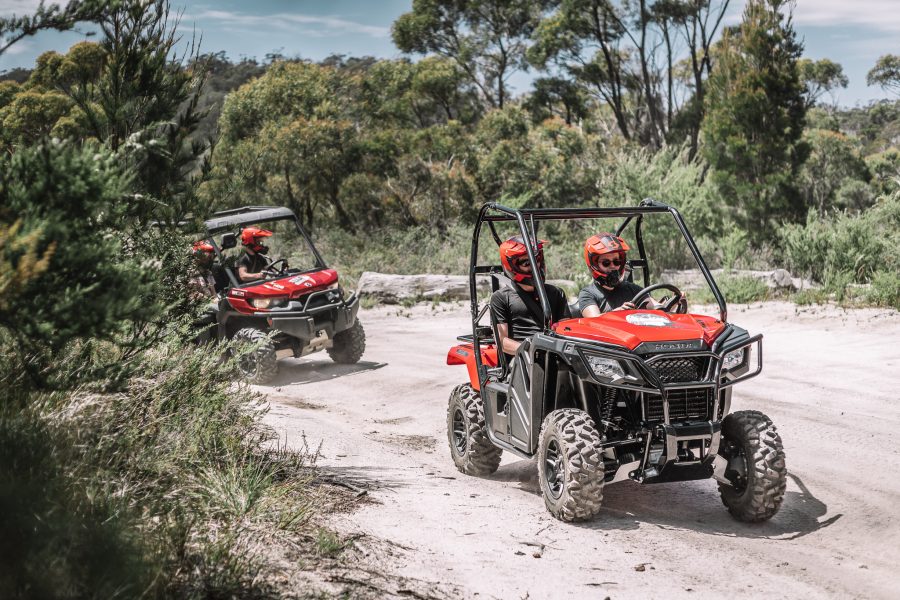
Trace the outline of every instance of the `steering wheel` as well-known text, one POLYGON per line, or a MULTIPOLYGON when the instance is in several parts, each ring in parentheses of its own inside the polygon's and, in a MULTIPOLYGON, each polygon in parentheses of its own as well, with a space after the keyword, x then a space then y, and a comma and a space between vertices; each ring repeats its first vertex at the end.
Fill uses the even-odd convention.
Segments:
POLYGON ((682 298, 682 292, 675 285, 667 283, 660 283, 643 288, 631 299, 635 306, 639 306, 645 299, 650 297, 651 292, 661 289, 665 289, 673 292, 673 297, 666 302, 658 309, 666 312, 685 313, 687 310, 686 302, 681 302, 682 298), (677 310, 672 310, 677 307, 677 310))
POLYGON ((287 271, 288 267, 287 259, 283 258, 272 261, 264 267, 264 271, 270 271, 279 275, 283 274, 287 271), (278 265, 280 262, 281 264, 280 268, 276 268, 275 265, 278 265))

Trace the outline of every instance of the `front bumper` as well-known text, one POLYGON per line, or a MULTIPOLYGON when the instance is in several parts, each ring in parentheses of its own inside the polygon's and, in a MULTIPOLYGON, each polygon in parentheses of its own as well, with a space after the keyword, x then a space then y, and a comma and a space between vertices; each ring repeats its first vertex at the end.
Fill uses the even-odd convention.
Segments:
POLYGON ((329 339, 336 334, 351 328, 355 324, 359 306, 359 297, 354 293, 344 300, 317 305, 313 308, 308 308, 316 303, 317 295, 327 293, 323 291, 312 294, 306 299, 305 310, 299 315, 292 311, 284 314, 270 313, 266 316, 266 321, 270 328, 277 330, 289 336, 305 340, 311 340, 317 337, 322 330, 329 339))

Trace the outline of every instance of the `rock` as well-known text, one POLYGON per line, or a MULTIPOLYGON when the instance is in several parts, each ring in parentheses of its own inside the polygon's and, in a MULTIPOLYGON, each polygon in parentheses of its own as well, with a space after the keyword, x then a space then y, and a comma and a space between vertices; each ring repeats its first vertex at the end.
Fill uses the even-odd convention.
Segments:
MULTIPOLYGON (((395 304, 407 300, 427 300, 439 298, 443 300, 469 300, 469 278, 465 276, 420 274, 421 275, 395 275, 372 272, 364 272, 360 277, 357 288, 359 295, 371 297, 388 304, 395 304)), ((477 283, 478 293, 487 295, 490 290, 489 277, 479 277, 477 283)))
MULTIPOLYGON (((725 277, 738 278, 751 278, 761 280, 771 289, 782 289, 794 291, 802 289, 808 289, 820 287, 808 280, 792 277, 791 273, 781 268, 770 271, 750 270, 734 270, 714 269, 710 271, 717 283, 725 277)), ((689 270, 667 270, 662 272, 660 276, 660 282, 673 284, 683 291, 690 291, 708 287, 706 281, 699 269, 689 270)))
POLYGON ((793 279, 790 273, 784 269, 775 269, 768 277, 774 288, 789 288, 793 289, 793 279))

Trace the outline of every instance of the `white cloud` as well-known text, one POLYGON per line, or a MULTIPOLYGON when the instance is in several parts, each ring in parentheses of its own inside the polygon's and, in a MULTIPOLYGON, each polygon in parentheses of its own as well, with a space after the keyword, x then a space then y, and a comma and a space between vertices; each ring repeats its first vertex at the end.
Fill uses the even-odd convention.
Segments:
POLYGON ((896 0, 800 0, 795 9, 795 21, 799 24, 814 26, 858 25, 872 27, 879 30, 886 31, 900 32, 900 2, 896 0))
MULTIPOLYGON (((22 16, 30 14, 34 12, 40 4, 40 0, 0 0, 0 16, 7 17, 14 15, 18 16, 22 16)), ((64 0, 58 0, 55 4, 65 4, 64 0)), ((48 2, 49 5, 54 2, 48 2)))
MULTIPOLYGON (((797 0, 794 10, 794 26, 857 26, 870 27, 879 31, 900 32, 900 0, 797 0)), ((739 0, 730 2, 726 24, 737 24, 740 20, 746 0, 739 0)))
POLYGON ((374 37, 387 37, 389 33, 389 28, 362 24, 335 17, 302 15, 304 14, 282 13, 264 16, 217 10, 206 10, 200 12, 184 15, 182 22, 210 20, 220 21, 225 24, 246 26, 261 25, 283 29, 294 29, 298 25, 303 26, 307 34, 311 33, 309 26, 314 26, 321 29, 314 30, 315 34, 324 37, 330 34, 341 34, 352 33, 368 35, 374 37))
POLYGON ((11 46, 6 50, 5 54, 12 56, 20 54, 24 54, 33 51, 33 45, 28 41, 23 40, 16 43, 11 46))

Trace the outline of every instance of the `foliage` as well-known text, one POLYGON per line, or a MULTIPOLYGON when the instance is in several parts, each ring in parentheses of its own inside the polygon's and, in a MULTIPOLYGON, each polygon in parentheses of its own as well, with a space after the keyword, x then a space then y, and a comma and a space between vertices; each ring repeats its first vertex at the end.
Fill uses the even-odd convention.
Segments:
POLYGON ((775 223, 780 220, 798 220, 804 213, 801 199, 794 185, 795 174, 808 156, 808 146, 802 139, 805 109, 797 62, 802 50, 792 26, 791 16, 783 13, 786 3, 782 0, 750 0, 746 6, 739 31, 733 34, 726 33, 719 45, 717 67, 708 82, 707 115, 704 125, 704 154, 713 169, 712 176, 722 196, 730 204, 734 217, 743 228, 758 232, 757 239, 763 240, 775 238, 775 223))
POLYGON ((64 55, 51 51, 41 55, 34 70, 25 84, 15 89, 0 111, 2 130, 0 141, 9 148, 38 143, 45 136, 98 141, 117 154, 124 165, 132 168, 134 197, 129 205, 129 215, 145 224, 158 219, 174 225, 191 213, 203 212, 194 191, 207 147, 191 137, 202 117, 198 103, 206 74, 194 48, 186 50, 193 59, 191 70, 183 68, 177 52, 180 41, 175 22, 170 21, 168 0, 131 0, 109 4, 98 18, 104 36, 98 43, 78 42, 64 55))
MULTIPOLYGON (((857 200, 851 200, 851 191, 847 184, 851 181, 867 182, 871 177, 866 164, 860 156, 857 148, 857 144, 841 133, 824 130, 811 130, 806 133, 806 139, 811 149, 809 157, 800 171, 798 183, 809 208, 815 209, 820 216, 837 204, 839 190, 844 190, 843 202, 850 201, 854 204, 866 201, 866 196, 857 194, 857 200)), ((853 208, 864 209, 869 205, 864 204, 853 208)))
POLYGON ((14 44, 43 30, 49 30, 66 31, 71 29, 79 22, 97 20, 107 13, 110 9, 115 7, 118 2, 105 0, 69 0, 64 7, 54 3, 47 5, 42 1, 33 14, 0 18, 0 56, 14 44))
POLYGON ((872 184, 879 195, 887 195, 893 193, 900 185, 900 151, 896 148, 892 148, 884 152, 874 154, 866 157, 867 166, 873 176, 872 184))
POLYGON ((436 0, 413 0, 412 11, 401 15, 391 28, 394 42, 403 52, 424 54, 432 52, 453 60, 471 83, 477 87, 484 101, 491 107, 503 108, 509 100, 508 81, 513 73, 529 68, 525 58, 526 45, 547 4, 547 0, 466 0, 447 2, 436 0))
POLYGON ((865 295, 867 301, 876 305, 885 306, 900 310, 900 278, 897 271, 885 270, 879 270, 874 272, 872 276, 871 287, 865 295))
MULTIPOLYGON (((269 597, 272 593, 266 582, 267 568, 258 543, 265 540, 269 553, 279 547, 281 536, 317 531, 310 517, 329 497, 320 487, 312 485, 315 455, 272 447, 273 433, 259 423, 264 413, 259 398, 244 385, 230 382, 230 364, 218 361, 218 352, 203 353, 170 341, 142 357, 142 376, 132 377, 118 394, 101 394, 84 390, 78 393, 33 396, 25 412, 10 412, 8 403, 0 408, 0 447, 3 451, 0 535, 0 594, 4 597, 108 597, 112 595, 163 597, 269 597)), ((16 349, 4 341, 0 356, 7 356, 16 349)))
POLYGON ((51 243, 40 249, 43 232, 39 227, 25 234, 20 233, 22 221, 18 220, 10 224, 0 224, 0 255, 3 259, 0 263, 0 313, 6 313, 21 296, 28 283, 38 277, 47 269, 56 244, 51 243))
POLYGON ((827 128, 842 132, 860 141, 861 145, 861 153, 865 156, 887 151, 895 144, 897 137, 900 133, 900 101, 879 100, 871 103, 864 107, 857 107, 833 112, 833 125, 827 128))
POLYGON ((533 64, 569 81, 607 106, 614 116, 616 128, 623 137, 659 149, 673 133, 677 141, 687 138, 691 158, 696 154, 698 133, 703 111, 706 79, 712 70, 711 45, 725 14, 729 2, 643 1, 619 3, 608 0, 565 0, 554 3, 554 11, 541 21, 528 55, 533 64))
MULTIPOLYGON (((0 159, 0 379, 4 392, 0 424, 0 597, 271 597, 265 578, 266 565, 256 553, 260 539, 274 549, 281 534, 299 538, 323 497, 311 484, 310 456, 272 447, 272 433, 261 427, 259 400, 243 385, 231 382, 232 364, 220 360, 225 347, 202 352, 181 342, 192 334, 179 326, 191 310, 182 285, 189 274, 185 238, 170 227, 186 215, 203 216, 194 191, 204 147, 189 139, 197 125, 201 73, 184 69, 174 51, 178 38, 165 1, 130 0, 103 4, 100 44, 79 43, 66 54, 46 53, 24 84, 2 86, 3 135, 7 146, 0 159)), ((44 27, 86 3, 73 2, 64 10, 40 7, 36 18, 14 21, 26 32, 44 27)))
POLYGON ((30 272, 15 293, 28 302, 2 302, 0 326, 17 340, 23 355, 23 364, 35 378, 45 370, 67 345, 77 339, 95 338, 104 339, 126 331, 134 320, 151 316, 156 307, 145 302, 153 284, 152 266, 129 254, 121 236, 115 234, 130 178, 122 173, 114 155, 91 148, 80 149, 66 143, 50 143, 0 158, 0 225, 20 232, 21 240, 3 248, 3 271, 30 272))
POLYGON ((801 81, 805 83, 805 101, 808 109, 816 104, 823 94, 829 93, 838 88, 846 88, 849 82, 848 78, 844 75, 842 66, 828 59, 823 59, 816 61, 809 59, 802 59, 798 61, 801 81))
MULTIPOLYGON (((772 292, 762 280, 753 277, 737 276, 726 272, 724 275, 717 277, 716 284, 727 304, 745 304, 764 301, 770 299, 772 292)), ((703 287, 695 292, 690 293, 690 303, 695 304, 715 304, 716 300, 709 288, 703 287)))
POLYGON ((244 58, 235 62, 231 62, 224 51, 213 53, 201 54, 192 59, 187 67, 190 72, 204 74, 206 78, 197 102, 197 111, 202 117, 191 139, 203 141, 217 138, 218 122, 226 95, 251 80, 262 75, 265 71, 265 66, 250 58, 244 58))
POLYGON ((895 94, 900 95, 900 56, 889 54, 880 57, 873 68, 867 73, 867 84, 870 86, 877 85, 895 94))
POLYGON ((872 208, 858 216, 845 213, 840 213, 823 220, 811 211, 805 225, 788 225, 781 234, 781 241, 788 267, 830 287, 842 290, 850 283, 870 283, 876 272, 892 274, 895 278, 900 271, 900 193, 896 192, 889 196, 881 197, 872 208))

